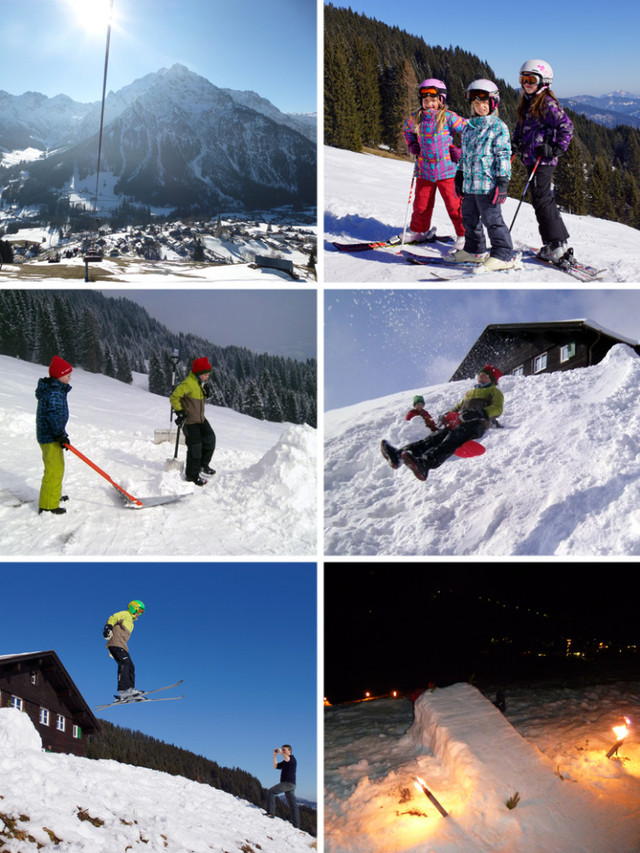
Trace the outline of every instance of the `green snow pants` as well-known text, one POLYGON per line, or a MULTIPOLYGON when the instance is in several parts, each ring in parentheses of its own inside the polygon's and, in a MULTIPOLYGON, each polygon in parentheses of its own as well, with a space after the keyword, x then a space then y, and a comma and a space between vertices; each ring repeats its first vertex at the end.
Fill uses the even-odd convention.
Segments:
POLYGON ((59 505, 62 489, 62 481, 65 467, 63 446, 56 442, 40 444, 44 465, 44 469, 39 498, 39 508, 47 510, 56 509, 59 505))

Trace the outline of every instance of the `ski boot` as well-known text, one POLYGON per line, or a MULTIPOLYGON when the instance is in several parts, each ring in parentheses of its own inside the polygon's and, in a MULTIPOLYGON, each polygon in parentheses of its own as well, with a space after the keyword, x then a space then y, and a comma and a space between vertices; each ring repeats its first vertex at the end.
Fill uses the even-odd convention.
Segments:
POLYGON ((403 451, 400 456, 403 463, 409 467, 417 478, 422 481, 427 481, 429 468, 424 465, 420 459, 416 457, 409 451, 403 451))
POLYGON ((457 249, 449 258, 455 263, 474 263, 481 264, 488 258, 488 252, 478 253, 470 253, 463 249, 457 249))
POLYGON ((544 245, 537 254, 537 257, 541 260, 560 265, 560 263, 569 250, 566 241, 556 240, 544 245))
POLYGON ((380 446, 381 452, 384 457, 393 469, 398 469, 400 466, 400 455, 397 449, 390 444, 390 443, 383 439, 380 446))

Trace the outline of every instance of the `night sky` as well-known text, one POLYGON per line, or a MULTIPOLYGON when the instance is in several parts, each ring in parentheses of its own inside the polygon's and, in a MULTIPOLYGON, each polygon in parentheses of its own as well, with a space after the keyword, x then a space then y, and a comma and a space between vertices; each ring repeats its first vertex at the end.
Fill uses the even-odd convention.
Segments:
POLYGON ((492 564, 469 561, 465 563, 397 563, 326 563, 324 571, 325 643, 325 694, 333 703, 362 697, 365 690, 379 696, 395 689, 407 693, 431 683, 440 686, 468 680, 501 685, 528 678, 598 678, 621 669, 640 678, 640 654, 618 651, 635 642, 640 645, 638 606, 640 586, 636 566, 605 564, 492 564), (567 640, 571 640, 570 651, 583 655, 567 655, 567 640))

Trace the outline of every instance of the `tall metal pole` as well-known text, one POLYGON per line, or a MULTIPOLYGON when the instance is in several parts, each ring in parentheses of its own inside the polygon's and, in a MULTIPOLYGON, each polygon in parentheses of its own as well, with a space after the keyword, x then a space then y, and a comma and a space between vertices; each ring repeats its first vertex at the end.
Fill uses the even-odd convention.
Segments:
POLYGON ((113 11, 113 0, 111 0, 108 23, 105 56, 102 96, 101 113, 99 133, 98 155, 97 162, 96 190, 94 204, 94 217, 97 212, 97 208, 99 189, 99 183, 100 167, 105 105, 108 65, 110 44, 111 30, 113 11))

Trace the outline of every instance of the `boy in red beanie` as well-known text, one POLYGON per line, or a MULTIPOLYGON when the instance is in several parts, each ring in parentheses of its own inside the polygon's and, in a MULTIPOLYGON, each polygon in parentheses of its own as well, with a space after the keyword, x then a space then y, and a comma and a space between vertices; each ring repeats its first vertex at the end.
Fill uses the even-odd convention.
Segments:
POLYGON ((60 500, 66 500, 67 496, 61 495, 64 470, 63 445, 69 442, 66 427, 69 416, 67 394, 71 389, 70 382, 72 366, 56 354, 52 359, 49 368, 49 376, 39 380, 35 394, 38 401, 36 416, 37 439, 42 453, 44 469, 39 498, 39 513, 64 514, 67 510, 59 506, 60 500))
POLYGON ((175 423, 182 427, 187 447, 187 457, 185 470, 186 480, 202 487, 206 482, 200 474, 214 475, 215 471, 208 466, 216 447, 216 436, 205 416, 205 405, 207 393, 205 386, 211 372, 211 365, 206 357, 195 358, 192 364, 192 369, 187 378, 176 387, 170 397, 171 406, 176 414, 175 423))

